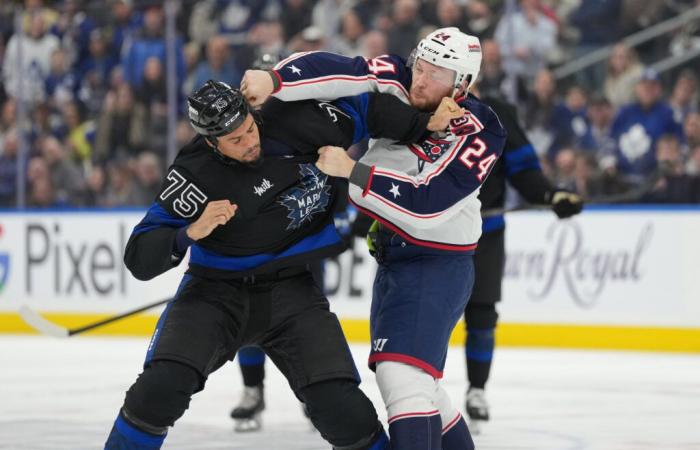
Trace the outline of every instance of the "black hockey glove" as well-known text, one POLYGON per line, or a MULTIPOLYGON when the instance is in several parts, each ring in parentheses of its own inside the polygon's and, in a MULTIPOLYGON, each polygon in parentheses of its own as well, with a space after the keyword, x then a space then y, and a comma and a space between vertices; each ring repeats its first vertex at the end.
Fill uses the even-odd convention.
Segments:
POLYGON ((545 198, 551 205, 554 212, 559 219, 567 218, 580 213, 583 208, 583 199, 578 194, 563 190, 548 191, 545 198))

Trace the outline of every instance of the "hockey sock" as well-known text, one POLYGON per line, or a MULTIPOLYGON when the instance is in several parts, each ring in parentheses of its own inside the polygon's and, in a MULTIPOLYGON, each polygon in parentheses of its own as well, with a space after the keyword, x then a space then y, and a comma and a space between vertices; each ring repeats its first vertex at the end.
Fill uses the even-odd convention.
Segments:
POLYGON ((265 353, 258 346, 247 346, 240 349, 238 353, 239 362, 244 384, 246 387, 253 387, 262 385, 265 377, 265 370, 264 366, 266 357, 265 353))
POLYGON ((167 434, 157 435, 145 432, 137 428, 125 419, 120 412, 117 418, 105 444, 105 450, 119 450, 123 449, 138 450, 156 450, 161 448, 167 434))
POLYGON ((494 328, 484 329, 480 329, 468 328, 467 332, 466 351, 467 370, 470 387, 479 388, 483 389, 489 377, 495 343, 494 328))
POLYGON ((446 424, 443 429, 442 442, 442 450, 474 450, 475 447, 465 420, 464 419, 461 414, 458 414, 451 423, 446 424))
POLYGON ((376 439, 367 450, 390 450, 389 440, 388 436, 382 428, 376 439))
POLYGON ((391 448, 406 450, 441 450, 441 419, 438 411, 434 411, 431 415, 419 414, 414 415, 408 414, 389 419, 389 431, 391 443, 391 448))

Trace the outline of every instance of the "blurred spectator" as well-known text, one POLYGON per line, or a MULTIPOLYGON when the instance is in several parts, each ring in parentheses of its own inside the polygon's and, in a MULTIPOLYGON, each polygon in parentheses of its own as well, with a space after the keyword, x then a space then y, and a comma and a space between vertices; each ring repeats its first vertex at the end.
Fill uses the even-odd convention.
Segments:
POLYGON ((303 52, 320 51, 325 49, 327 43, 324 37, 321 29, 314 26, 310 26, 305 29, 294 39, 289 44, 288 49, 290 53, 303 52))
POLYGON ((388 36, 388 45, 389 53, 396 54, 406 58, 414 48, 417 43, 419 31, 424 24, 418 14, 419 8, 419 4, 417 0, 396 0, 393 4, 393 9, 392 13, 393 25, 388 36))
POLYGON ((221 34, 225 35, 230 45, 242 45, 246 43, 246 34, 260 21, 276 21, 280 16, 281 10, 279 1, 275 0, 204 0, 197 3, 193 9, 189 24, 189 34, 192 39, 203 46, 213 35, 221 34))
POLYGON ((284 12, 279 19, 283 29, 285 42, 289 40, 311 24, 311 13, 312 11, 310 2, 306 0, 283 0, 283 8, 284 12))
POLYGON ((554 176, 553 181, 556 187, 573 191, 576 192, 576 180, 575 176, 576 168, 576 163, 577 153, 571 148, 562 148, 555 156, 554 161, 554 176))
POLYGON ((686 165, 686 171, 689 175, 700 176, 700 144, 690 149, 688 161, 686 165))
POLYGON ((640 78, 643 68, 641 64, 637 61, 636 53, 624 44, 620 43, 613 47, 612 51, 608 60, 607 69, 607 73, 604 82, 604 91, 605 95, 610 101, 615 109, 634 100, 634 87, 640 78))
MULTIPOLYGON (((619 23, 621 12, 621 0, 586 0, 580 2, 578 8, 573 11, 569 17, 569 22, 579 30, 579 39, 574 51, 574 58, 578 58, 586 54, 613 43, 620 37, 619 23)), ((601 84, 604 75, 600 66, 596 65, 578 72, 575 78, 588 89, 601 84)))
POLYGON ((343 0, 317 0, 312 10, 312 25, 322 30, 322 33, 325 39, 332 40, 338 35, 341 18, 345 11, 351 7, 350 2, 343 0))
POLYGON ((503 67, 506 73, 532 80, 539 71, 546 66, 548 53, 554 50, 556 43, 557 26, 552 20, 541 13, 539 6, 539 0, 520 0, 521 10, 503 16, 499 22, 495 34, 495 39, 499 43, 503 62, 503 67))
POLYGON ((567 91, 564 101, 556 105, 552 111, 551 122, 551 127, 553 135, 553 140, 548 150, 548 156, 550 160, 553 159, 555 154, 563 147, 571 147, 575 149, 579 149, 583 148, 583 141, 588 131, 587 113, 586 109, 587 103, 587 97, 585 91, 579 86, 572 86, 567 91))
POLYGON ((283 38, 283 31, 280 23, 263 21, 257 24, 253 27, 248 35, 247 47, 239 48, 236 53, 236 59, 238 66, 244 69, 250 67, 253 62, 264 54, 269 54, 274 56, 281 60, 287 54, 286 49, 286 44, 283 38))
MULTIPOLYGON (((122 61, 125 80, 136 89, 141 88, 144 82, 144 76, 146 62, 149 58, 154 57, 159 59, 163 66, 166 61, 166 44, 164 36, 164 16, 162 8, 158 6, 152 6, 147 9, 144 15, 144 27, 134 39, 130 46, 125 49, 122 61)), ((182 39, 177 36, 175 46, 176 60, 175 64, 178 81, 183 82, 185 71, 182 39)))
POLYGON ((107 186, 104 193, 104 204, 106 207, 125 206, 134 206, 132 199, 132 190, 134 185, 131 173, 125 161, 117 159, 107 163, 107 186))
POLYGON ((5 207, 14 206, 16 197, 17 159, 18 142, 16 130, 4 134, 0 134, 0 207, 5 207))
POLYGON ((465 11, 462 5, 455 0, 437 0, 435 7, 435 20, 434 24, 439 28, 450 27, 456 27, 466 32, 466 24, 465 11))
POLYGON ((63 115, 67 131, 67 143, 70 150, 71 157, 83 164, 89 164, 92 157, 92 148, 95 136, 95 123, 90 119, 86 119, 84 115, 85 111, 82 105, 76 102, 68 102, 63 109, 63 115))
POLYGON ((164 69, 159 59, 151 56, 146 62, 144 70, 144 83, 136 92, 137 103, 143 106, 146 112, 146 145, 163 154, 165 153, 166 147, 167 121, 168 108, 167 105, 167 95, 164 69))
POLYGON ((45 160, 41 157, 33 157, 29 162, 27 171, 28 189, 28 194, 27 205, 31 207, 49 207, 60 206, 54 201, 53 190, 50 179, 48 166, 45 160))
POLYGON ((133 156, 145 145, 146 137, 146 124, 147 120, 145 106, 135 103, 132 89, 127 85, 123 85, 115 91, 111 91, 107 94, 102 111, 99 117, 95 142, 95 154, 96 160, 104 162, 112 159, 133 156))
POLYGON ((339 35, 337 36, 331 49, 333 51, 348 56, 353 57, 362 55, 363 51, 360 38, 365 34, 365 29, 358 15, 353 9, 348 9, 343 15, 341 21, 341 30, 339 35))
POLYGON ((195 73, 193 89, 196 89, 202 86, 210 79, 225 82, 234 87, 239 86, 242 74, 241 71, 236 65, 230 55, 229 46, 225 37, 220 35, 209 39, 206 48, 206 60, 201 62, 197 68, 195 73))
POLYGON ((657 140, 664 134, 675 134, 679 140, 682 136, 682 130, 679 124, 673 119, 673 111, 667 103, 662 99, 662 90, 658 73, 652 69, 648 69, 643 72, 642 77, 635 87, 637 101, 622 108, 615 119, 612 129, 612 136, 616 139, 617 145, 616 153, 618 170, 634 180, 639 181, 653 172, 656 167, 655 149, 657 140))
POLYGON ((47 166, 52 187, 54 200, 58 203, 67 205, 79 202, 84 188, 84 180, 80 169, 68 155, 63 146, 55 137, 49 136, 44 138, 40 142, 41 154, 47 166))
POLYGON ((467 11, 468 23, 467 30, 471 33, 483 39, 483 38, 492 39, 494 35, 497 24, 496 15, 494 14, 493 7, 498 2, 477 0, 471 0, 466 5, 467 11))
POLYGON ((78 67, 82 66, 89 55, 90 34, 96 29, 96 24, 85 12, 80 9, 81 5, 79 0, 63 0, 60 4, 60 13, 58 19, 50 29, 50 32, 59 38, 62 46, 68 53, 68 59, 72 67, 78 67))
POLYGON ((201 56, 201 50, 198 44, 194 42, 189 42, 183 47, 183 51, 186 77, 182 87, 181 96, 187 96, 195 90, 195 79, 199 65, 201 56))
POLYGON ((112 59, 120 61, 125 42, 128 44, 143 26, 143 15, 133 9, 133 0, 113 0, 112 5, 110 19, 106 27, 107 36, 111 36, 111 43, 110 47, 112 59))
POLYGON ((611 132, 614 115, 614 111, 611 104, 608 99, 603 96, 599 95, 593 97, 590 101, 587 110, 587 115, 589 126, 586 134, 581 141, 581 147, 594 155, 601 165, 605 166, 609 166, 611 162, 610 158, 614 158, 616 145, 615 141, 612 137, 611 132))
POLYGON ((384 32, 377 30, 372 30, 365 34, 361 39, 361 55, 366 58, 371 59, 388 53, 388 45, 387 38, 384 32))
POLYGON ((106 186, 106 177, 104 169, 101 165, 94 165, 88 173, 85 191, 83 195, 85 207, 102 207, 106 206, 105 194, 106 186))
POLYGON ((6 93, 16 98, 21 94, 31 104, 41 101, 45 98, 44 82, 50 71, 50 62, 52 53, 58 48, 59 42, 56 37, 47 33, 45 21, 41 14, 31 16, 29 33, 22 38, 16 33, 11 37, 8 43, 3 64, 3 77, 6 93), (22 64, 20 65, 19 56, 20 44, 22 53, 22 64), (20 80, 22 80, 22 89, 20 89, 20 80))
POLYGON ((682 147, 682 154, 688 156, 692 150, 700 145, 700 113, 696 112, 691 112, 686 117, 683 123, 683 133, 684 141, 682 147))
POLYGON ((107 43, 101 30, 95 30, 90 34, 89 54, 77 71, 80 84, 78 95, 79 100, 83 102, 90 114, 98 114, 109 86, 110 79, 117 62, 109 53, 107 47, 107 43))
POLYGON ((135 164, 135 169, 136 177, 133 184, 133 189, 130 195, 130 202, 134 205, 147 206, 151 204, 156 197, 160 190, 161 186, 162 175, 161 162, 156 154, 147 151, 139 154, 135 164))
POLYGON ((659 163, 663 165, 664 169, 664 175, 658 182, 652 191, 645 197, 644 201, 655 203, 696 203, 700 202, 700 179, 696 176, 685 173, 683 161, 682 160, 678 138, 674 135, 664 135, 657 140, 656 147, 656 157, 659 163))
POLYGON ((528 100, 525 106, 524 114, 521 114, 529 138, 541 159, 544 154, 549 153, 549 149, 552 145, 554 137, 552 126, 552 119, 554 107, 557 100, 556 86, 554 77, 550 70, 542 70, 535 76, 533 94, 528 100))
POLYGON ((693 72, 689 70, 684 70, 679 75, 674 86, 669 100, 669 104, 674 112, 674 119, 679 123, 684 123, 686 117, 689 113, 698 111, 697 78, 693 72))
POLYGON ((74 73, 70 69, 66 53, 62 48, 58 48, 51 54, 50 65, 50 71, 48 75, 45 79, 45 86, 46 100, 55 108, 60 109, 67 102, 73 101, 77 87, 78 81, 74 73))

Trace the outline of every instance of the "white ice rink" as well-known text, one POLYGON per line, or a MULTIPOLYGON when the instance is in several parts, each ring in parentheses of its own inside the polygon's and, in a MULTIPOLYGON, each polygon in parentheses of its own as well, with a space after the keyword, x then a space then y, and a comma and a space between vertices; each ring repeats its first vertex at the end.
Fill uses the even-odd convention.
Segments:
MULTIPOLYGON (((499 349, 488 391, 492 409, 492 420, 475 441, 478 450, 700 450, 700 357, 696 355, 574 351, 499 349)), ((139 372, 147 344, 147 339, 78 337, 62 340, 45 337, 0 335, 0 449, 63 450, 101 449, 126 390, 139 372)), ((195 396, 189 409, 167 438, 164 449, 221 449, 312 450, 329 448, 310 427, 281 375, 269 363, 266 393, 268 408, 264 417, 264 432, 235 434, 228 414, 238 397, 241 387, 239 371, 235 365, 229 364, 211 376, 204 392, 195 396)), ((461 348, 451 348, 444 383, 456 403, 463 409, 464 363, 461 348)), ((364 366, 368 347, 352 346, 363 377, 362 387, 376 405, 381 417, 385 419, 379 395, 371 373, 364 366)))

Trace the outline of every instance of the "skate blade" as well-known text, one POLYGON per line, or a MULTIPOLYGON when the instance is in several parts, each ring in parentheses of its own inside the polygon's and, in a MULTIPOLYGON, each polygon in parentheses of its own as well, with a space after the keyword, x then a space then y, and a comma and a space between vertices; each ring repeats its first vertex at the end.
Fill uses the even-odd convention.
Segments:
POLYGON ((234 431, 244 433, 249 432, 253 432, 261 430, 262 426, 262 422, 259 416, 247 419, 236 419, 234 426, 234 431))

